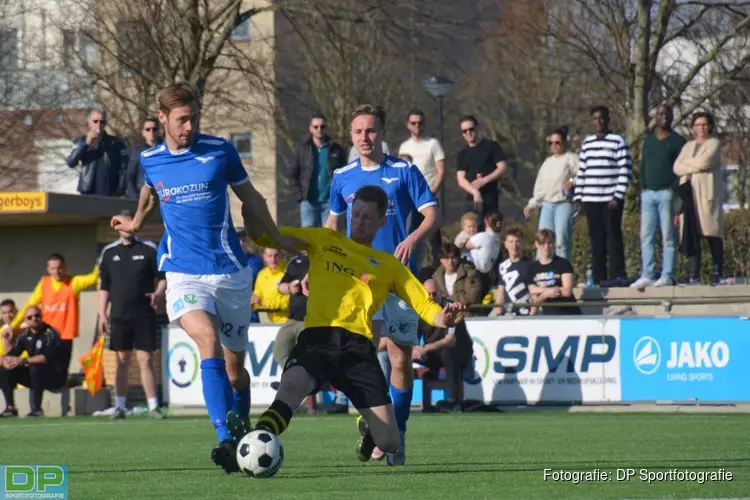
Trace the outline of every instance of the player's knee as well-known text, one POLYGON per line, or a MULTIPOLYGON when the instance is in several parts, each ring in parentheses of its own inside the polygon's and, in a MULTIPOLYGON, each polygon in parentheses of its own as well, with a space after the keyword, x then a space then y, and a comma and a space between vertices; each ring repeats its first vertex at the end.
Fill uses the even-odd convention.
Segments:
POLYGON ((136 356, 139 366, 143 367, 147 367, 151 365, 152 359, 152 355, 150 352, 142 351, 137 351, 136 356))
POLYGON ((116 355, 117 365, 121 367, 125 366, 129 366, 132 358, 132 351, 117 351, 116 355))

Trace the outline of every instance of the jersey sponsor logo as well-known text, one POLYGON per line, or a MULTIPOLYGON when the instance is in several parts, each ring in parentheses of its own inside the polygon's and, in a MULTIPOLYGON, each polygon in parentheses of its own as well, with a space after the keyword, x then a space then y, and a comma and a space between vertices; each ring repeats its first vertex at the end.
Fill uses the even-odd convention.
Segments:
POLYGON ((192 305, 197 303, 197 298, 195 294, 185 294, 183 298, 185 302, 192 305))
POLYGON ((67 304, 63 302, 59 303, 56 303, 43 305, 44 309, 43 313, 66 312, 67 310, 67 304))
POLYGON ((334 253, 342 257, 347 257, 347 254, 339 247, 335 245, 326 245, 323 247, 323 251, 334 253))
POLYGON ((209 196, 210 183, 206 182, 192 183, 174 187, 166 187, 164 183, 160 181, 155 184, 156 191, 162 203, 166 203, 173 197, 177 197, 177 203, 183 203, 205 198, 209 196))
POLYGON ((395 182, 399 180, 399 178, 382 178, 382 180, 388 184, 395 182))
POLYGON ((358 275, 354 269, 345 266, 336 262, 330 261, 325 261, 326 267, 326 271, 346 274, 353 277, 358 275))
POLYGON ((142 255, 133 255, 132 258, 132 260, 143 260, 146 258, 142 255))

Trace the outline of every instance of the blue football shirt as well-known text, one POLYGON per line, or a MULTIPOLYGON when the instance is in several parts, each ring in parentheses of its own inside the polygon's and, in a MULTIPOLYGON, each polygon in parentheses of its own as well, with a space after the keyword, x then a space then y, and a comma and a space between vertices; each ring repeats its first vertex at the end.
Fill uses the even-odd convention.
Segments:
POLYGON ((165 142, 141 153, 141 161, 145 183, 156 190, 160 203, 162 217, 166 230, 159 245, 158 260, 160 270, 197 275, 210 275, 232 273, 247 267, 247 260, 231 219, 228 186, 249 182, 249 178, 233 145, 221 138, 196 133, 190 148, 175 152, 168 149, 165 142))
MULTIPOLYGON (((335 215, 347 214, 347 235, 350 236, 351 205, 356 191, 365 185, 376 185, 384 189, 390 200, 386 215, 386 225, 377 232, 372 248, 393 254, 397 246, 407 237, 410 217, 414 208, 420 211, 427 207, 438 204, 423 176, 417 167, 403 160, 386 155, 384 161, 377 167, 362 167, 358 158, 350 164, 334 171, 331 187, 330 202, 330 211, 335 215)), ((408 265, 414 274, 418 272, 416 259, 413 255, 408 265)))

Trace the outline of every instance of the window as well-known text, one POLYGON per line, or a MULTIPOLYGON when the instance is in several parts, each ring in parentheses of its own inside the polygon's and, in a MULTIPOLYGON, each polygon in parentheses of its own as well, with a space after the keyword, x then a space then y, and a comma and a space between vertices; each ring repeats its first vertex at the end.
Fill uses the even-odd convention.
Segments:
POLYGON ((97 47, 97 43, 93 36, 87 32, 83 30, 79 32, 80 54, 85 67, 92 67, 96 65, 98 48, 97 47))
POLYGON ((231 134, 231 141, 234 146, 239 154, 240 158, 247 159, 252 158, 252 134, 248 133, 244 134, 231 134))
POLYGON ((236 42, 243 41, 250 41, 252 38, 252 27, 250 19, 246 19, 241 23, 233 29, 230 35, 230 41, 236 42))
POLYGON ((0 29, 0 69, 5 70, 15 70, 19 68, 19 63, 18 30, 14 28, 8 28, 6 29, 0 29))
POLYGON ((120 75, 124 77, 132 77, 137 75, 150 74, 152 67, 151 60, 155 55, 149 44, 149 33, 145 23, 138 21, 130 21, 117 23, 117 55, 120 66, 120 75))
POLYGON ((76 34, 75 30, 67 29, 62 29, 62 38, 61 61, 64 68, 74 68, 76 61, 75 45, 76 43, 76 34))

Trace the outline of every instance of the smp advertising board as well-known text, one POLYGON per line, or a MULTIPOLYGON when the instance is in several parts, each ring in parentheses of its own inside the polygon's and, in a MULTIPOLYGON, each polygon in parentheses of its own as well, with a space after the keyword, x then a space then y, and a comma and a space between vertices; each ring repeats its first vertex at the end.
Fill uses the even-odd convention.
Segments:
POLYGON ((513 404, 531 404, 539 402, 596 402, 619 401, 621 396, 620 365, 620 321, 600 319, 539 319, 514 320, 478 320, 466 322, 473 341, 473 372, 464 377, 464 398, 489 402, 505 402, 513 404))
MULTIPOLYGON (((168 333, 163 339, 163 351, 167 357, 163 365, 163 381, 164 399, 172 405, 185 406, 204 406, 200 368, 200 358, 197 346, 179 326, 169 325, 168 333)), ((277 391, 270 385, 280 380, 282 369, 273 358, 273 346, 279 326, 275 325, 261 326, 249 326, 248 333, 249 340, 246 349, 245 367, 251 377, 251 400, 253 405, 268 406, 273 402, 277 391)))
POLYGON ((747 382, 747 371, 750 364, 750 321, 738 317, 630 319, 621 322, 621 347, 622 401, 668 400, 681 401, 694 399, 700 401, 750 401, 750 386, 747 382))

